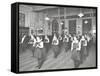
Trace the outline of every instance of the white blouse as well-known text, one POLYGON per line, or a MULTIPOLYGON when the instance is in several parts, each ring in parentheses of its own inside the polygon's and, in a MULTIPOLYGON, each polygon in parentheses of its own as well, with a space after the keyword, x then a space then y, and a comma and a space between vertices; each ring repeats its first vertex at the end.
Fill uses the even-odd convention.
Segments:
POLYGON ((86 40, 82 38, 80 41, 80 45, 82 42, 83 41, 86 43, 82 46, 87 46, 87 41, 86 40))
POLYGON ((58 45, 59 44, 59 40, 57 38, 55 34, 52 41, 52 45, 58 45))
POLYGON ((78 48, 77 46, 76 50, 80 51, 81 47, 81 45, 79 41, 78 40, 74 40, 71 45, 71 51, 73 51, 73 46, 74 48, 73 44, 76 43, 78 44, 78 48))
POLYGON ((49 43, 50 41, 47 35, 45 37, 46 42, 44 43, 49 43))
POLYGON ((69 38, 65 35, 64 40, 63 38, 63 42, 69 42, 69 38))
POLYGON ((25 34, 22 38, 21 42, 22 44, 26 36, 25 34))
POLYGON ((41 40, 38 36, 36 42, 37 43, 36 47, 41 48, 45 47, 44 46, 42 39, 41 40))

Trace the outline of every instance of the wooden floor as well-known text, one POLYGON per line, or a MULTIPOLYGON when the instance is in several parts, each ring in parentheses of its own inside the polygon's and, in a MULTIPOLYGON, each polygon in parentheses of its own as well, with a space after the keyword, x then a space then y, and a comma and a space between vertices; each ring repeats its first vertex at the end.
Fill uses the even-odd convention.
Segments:
MULTIPOLYGON (((37 59, 36 58, 32 56, 32 52, 30 50, 26 50, 24 53, 20 54, 19 59, 20 60, 19 63, 19 70, 22 71, 30 71, 39 70, 54 69, 63 69, 74 68, 74 64, 72 59, 71 58, 71 51, 70 50, 66 53, 64 49, 62 49, 62 51, 58 57, 59 58, 55 58, 53 57, 53 53, 52 48, 49 52, 46 60, 41 68, 42 69, 39 69, 36 67, 38 63, 37 64, 37 59)), ((94 67, 95 65, 95 59, 96 61, 95 56, 95 50, 93 46, 90 50, 89 56, 87 58, 84 62, 84 63, 79 66, 79 68, 84 67, 94 67)))

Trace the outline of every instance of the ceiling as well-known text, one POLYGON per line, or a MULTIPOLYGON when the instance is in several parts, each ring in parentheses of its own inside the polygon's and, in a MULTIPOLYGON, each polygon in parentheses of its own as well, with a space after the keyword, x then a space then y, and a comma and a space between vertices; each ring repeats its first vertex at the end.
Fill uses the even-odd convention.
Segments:
POLYGON ((42 11, 48 9, 56 8, 58 7, 52 6, 32 6, 34 12, 35 11, 42 11))
MULTIPOLYGON (((76 11, 80 12, 80 10, 83 12, 87 12, 92 11, 93 12, 95 10, 88 8, 83 8, 69 7, 64 7, 50 6, 46 6, 32 5, 21 5, 21 6, 26 8, 27 6, 29 10, 30 7, 32 11, 35 12, 43 12, 47 10, 52 11, 57 11, 59 7, 60 11, 64 11, 64 8, 66 8, 67 13, 76 12, 76 11)), ((25 8, 25 10, 26 10, 26 9, 25 8)))

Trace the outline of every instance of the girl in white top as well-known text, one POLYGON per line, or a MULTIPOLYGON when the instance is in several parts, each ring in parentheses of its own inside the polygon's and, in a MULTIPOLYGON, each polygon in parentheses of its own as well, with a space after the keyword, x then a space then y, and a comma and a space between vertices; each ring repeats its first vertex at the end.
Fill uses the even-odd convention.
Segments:
POLYGON ((80 51, 81 47, 81 45, 79 41, 78 41, 76 37, 75 36, 73 42, 72 40, 71 50, 72 52, 75 48, 76 51, 80 51))
POLYGON ((58 38, 59 42, 59 47, 61 47, 63 42, 63 39, 61 35, 60 34, 58 38))
POLYGON ((41 39, 38 35, 36 38, 36 47, 35 54, 34 54, 38 61, 38 66, 36 66, 40 69, 41 68, 43 64, 46 59, 46 51, 44 47, 44 42, 42 41, 42 37, 41 39))
POLYGON ((87 41, 83 35, 80 41, 81 45, 81 62, 83 62, 86 58, 88 54, 86 47, 87 47, 87 41))
POLYGON ((38 36, 37 35, 36 40, 37 46, 35 47, 42 48, 44 47, 42 39, 38 36))
POLYGON ((44 42, 44 48, 46 49, 46 53, 48 53, 50 48, 50 41, 47 35, 45 35, 44 42))
POLYGON ((52 45, 58 45, 59 44, 59 40, 57 39, 56 34, 54 34, 52 42, 52 45))
POLYGON ((60 34, 58 38, 60 40, 62 40, 62 36, 60 34))
POLYGON ((50 42, 50 41, 47 35, 45 35, 45 41, 43 42, 48 43, 50 42))
POLYGON ((69 39, 67 35, 65 35, 63 41, 64 42, 69 42, 69 39))
POLYGON ((68 46, 69 41, 69 37, 66 35, 64 35, 63 42, 63 48, 64 46, 66 53, 68 51, 69 45, 68 46))
POLYGON ((83 43, 84 41, 83 46, 87 46, 87 42, 84 36, 83 35, 80 41, 81 45, 83 40, 83 43))
POLYGON ((91 40, 89 36, 87 35, 85 35, 85 37, 89 43, 90 39, 91 40))
POLYGON ((71 57, 74 62, 74 66, 75 68, 79 67, 80 63, 80 44, 76 37, 74 37, 74 40, 72 42, 71 49, 72 53, 72 57, 71 57))
POLYGON ((36 41, 35 37, 31 34, 31 36, 30 34, 31 38, 29 42, 28 43, 28 44, 32 44, 33 47, 35 47, 36 41))
POLYGON ((57 58, 59 53, 59 49, 58 44, 59 46, 59 41, 56 36, 56 34, 54 34, 52 41, 52 45, 54 46, 52 46, 54 54, 54 57, 57 58))

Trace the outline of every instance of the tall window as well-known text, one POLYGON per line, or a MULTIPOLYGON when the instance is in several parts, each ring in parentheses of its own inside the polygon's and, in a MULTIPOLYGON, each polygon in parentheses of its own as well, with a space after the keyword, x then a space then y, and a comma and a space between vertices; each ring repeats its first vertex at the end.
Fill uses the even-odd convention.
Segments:
POLYGON ((24 27, 25 27, 25 14, 21 13, 19 13, 19 26, 24 27))
POLYGON ((52 32, 58 32, 59 28, 59 25, 57 19, 54 19, 52 22, 52 32))
POLYGON ((76 20, 69 20, 69 33, 73 35, 74 34, 76 34, 76 20))
POLYGON ((91 29, 92 21, 91 19, 83 19, 82 24, 82 26, 83 34, 87 32, 91 31, 92 27, 91 29))

